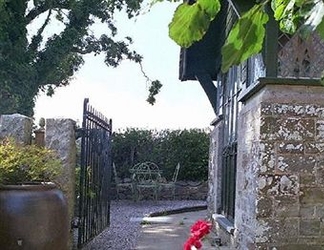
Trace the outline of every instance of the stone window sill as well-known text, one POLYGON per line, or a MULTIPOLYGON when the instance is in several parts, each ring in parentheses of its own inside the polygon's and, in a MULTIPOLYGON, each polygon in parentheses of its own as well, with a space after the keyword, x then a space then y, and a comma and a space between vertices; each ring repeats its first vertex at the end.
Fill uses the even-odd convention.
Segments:
POLYGON ((220 227, 230 234, 233 235, 234 233, 235 227, 234 229, 234 224, 227 219, 224 215, 220 214, 213 214, 212 217, 218 224, 220 227))

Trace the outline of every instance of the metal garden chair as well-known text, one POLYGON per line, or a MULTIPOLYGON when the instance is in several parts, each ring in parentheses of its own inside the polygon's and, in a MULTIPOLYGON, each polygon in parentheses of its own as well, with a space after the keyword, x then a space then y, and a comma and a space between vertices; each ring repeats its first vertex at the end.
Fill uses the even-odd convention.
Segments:
POLYGON ((172 179, 171 181, 164 183, 159 183, 160 189, 166 188, 171 189, 172 189, 172 198, 175 199, 176 184, 180 168, 180 164, 179 162, 175 168, 172 179))

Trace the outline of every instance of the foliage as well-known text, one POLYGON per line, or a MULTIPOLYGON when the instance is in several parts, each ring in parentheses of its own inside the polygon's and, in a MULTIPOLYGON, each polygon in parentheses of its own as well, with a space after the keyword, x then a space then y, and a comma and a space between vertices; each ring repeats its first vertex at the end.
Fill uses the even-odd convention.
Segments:
MULTIPOLYGON (((265 25, 269 20, 269 14, 271 13, 279 25, 280 30, 289 34, 299 33, 304 39, 316 30, 323 39, 324 37, 324 22, 323 18, 324 12, 324 4, 322 0, 316 0, 312 1, 306 0, 264 0, 255 2, 255 4, 242 15, 239 18, 231 30, 222 50, 222 71, 226 72, 231 66, 239 64, 248 58, 260 52, 263 46, 263 42, 265 35, 265 25), (270 4, 272 12, 267 11, 270 4)), ((185 1, 179 5, 169 26, 169 35, 174 41, 182 47, 189 47, 195 42, 201 39, 208 29, 210 23, 218 13, 221 5, 221 0, 195 0, 193 1, 185 1)))
POLYGON ((211 21, 213 20, 220 9, 220 5, 219 1, 200 0, 193 4, 189 4, 188 2, 183 2, 185 3, 179 5, 170 24, 170 37, 180 44, 181 46, 186 47, 190 46, 193 41, 199 41, 203 36, 206 32, 208 28, 211 21))
MULTIPOLYGON (((45 91, 50 97, 56 88, 68 85, 73 76, 84 63, 83 56, 87 54, 96 54, 105 53, 105 62, 107 66, 115 67, 119 65, 122 60, 127 59, 141 65, 142 56, 130 49, 133 40, 129 37, 119 41, 116 37, 117 31, 114 18, 117 12, 125 11, 129 19, 139 14, 143 0, 25 0, 0 1, 0 96, 0 114, 4 114, 17 112, 32 117, 35 98, 40 91, 45 91), (96 21, 106 24, 106 28, 101 35, 95 35, 91 30, 96 21), (62 27, 62 31, 49 35, 53 26, 62 27), (30 32, 37 27, 37 23, 40 23, 38 30, 30 32)), ((154 103, 154 93, 150 100, 154 103)), ((152 81, 145 75, 147 80, 152 81)), ((156 86, 157 79, 153 84, 156 86)), ((154 92, 157 89, 153 87, 154 92)))
POLYGON ((61 162, 55 154, 51 150, 33 145, 28 145, 24 146, 15 142, 13 139, 4 139, 0 144, 0 184, 18 184, 31 182, 36 181, 46 182, 50 181, 54 181, 56 177, 60 174, 62 170, 62 166, 61 162))
POLYGON ((119 177, 123 178, 130 177, 129 168, 138 163, 149 161, 156 163, 162 170, 164 175, 170 181, 178 161, 181 166, 179 174, 179 180, 206 180, 208 173, 209 141, 209 135, 206 131, 198 129, 182 130, 165 130, 159 131, 153 130, 137 129, 134 128, 114 133, 112 146, 113 160, 117 168, 119 177))

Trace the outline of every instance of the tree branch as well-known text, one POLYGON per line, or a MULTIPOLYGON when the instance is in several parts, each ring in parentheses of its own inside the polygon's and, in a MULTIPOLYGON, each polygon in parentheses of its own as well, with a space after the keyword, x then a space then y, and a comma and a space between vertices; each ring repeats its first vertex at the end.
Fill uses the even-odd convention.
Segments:
POLYGON ((46 2, 42 5, 34 7, 26 16, 26 23, 28 24, 41 14, 51 9, 69 9, 69 7, 68 3, 60 3, 52 1, 51 3, 46 2))
POLYGON ((39 46, 42 40, 42 34, 44 31, 44 30, 48 24, 50 20, 51 12, 52 14, 52 9, 49 9, 48 15, 47 16, 43 24, 39 29, 37 32, 37 34, 32 38, 31 43, 28 48, 29 51, 31 52, 35 52, 39 46))
POLYGON ((97 52, 95 51, 91 48, 83 49, 77 47, 73 47, 71 50, 71 52, 78 53, 83 55, 88 54, 93 52, 97 52))

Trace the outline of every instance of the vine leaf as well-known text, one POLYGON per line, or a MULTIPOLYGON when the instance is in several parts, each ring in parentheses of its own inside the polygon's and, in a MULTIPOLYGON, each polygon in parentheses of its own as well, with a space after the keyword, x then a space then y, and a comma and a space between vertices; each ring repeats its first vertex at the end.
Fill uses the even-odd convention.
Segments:
POLYGON ((169 36, 179 45, 186 48, 191 46, 193 43, 202 39, 209 27, 210 22, 213 20, 220 9, 220 4, 219 0, 215 0, 211 1, 207 0, 198 0, 193 4, 183 3, 178 6, 175 12, 172 20, 169 26, 169 36))
POLYGON ((265 34, 265 30, 264 26, 267 22, 269 18, 265 12, 262 4, 256 4, 237 21, 234 26, 231 30, 227 39, 222 49, 222 71, 225 72, 233 65, 238 65, 253 55, 258 53, 261 51, 265 34))
POLYGON ((287 18, 288 15, 293 12, 295 3, 297 1, 293 0, 274 0, 271 2, 271 6, 274 12, 274 16, 275 20, 279 21, 282 19, 287 18))

